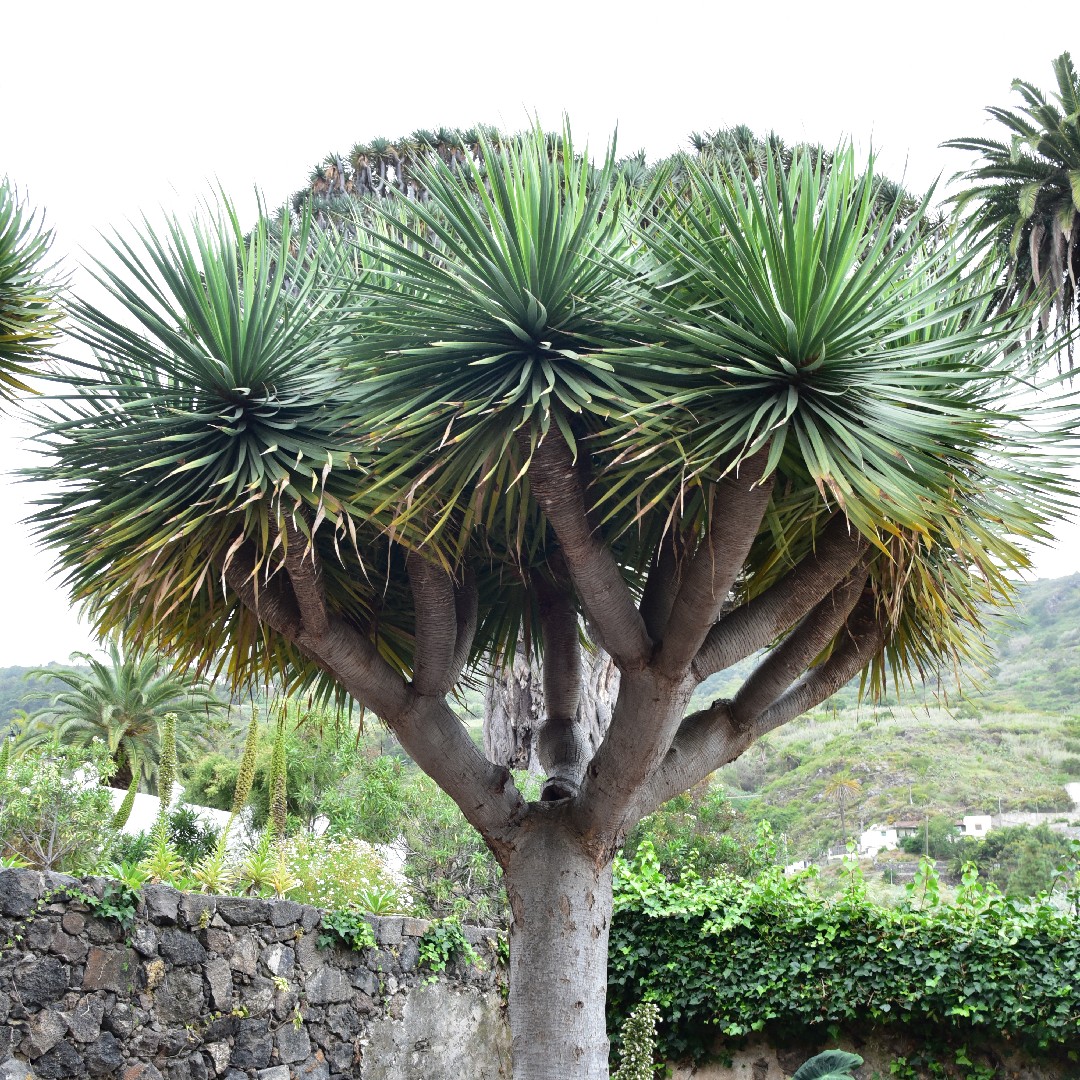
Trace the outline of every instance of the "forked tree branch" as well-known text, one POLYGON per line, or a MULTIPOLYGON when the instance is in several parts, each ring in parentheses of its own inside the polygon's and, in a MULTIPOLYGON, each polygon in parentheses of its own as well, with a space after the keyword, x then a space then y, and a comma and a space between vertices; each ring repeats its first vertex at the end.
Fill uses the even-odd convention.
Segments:
POLYGON ((709 632, 692 665, 694 676, 699 682, 741 660, 774 641, 786 629, 802 619, 849 574, 869 546, 865 538, 847 523, 843 515, 837 515, 824 529, 813 552, 777 582, 752 600, 724 616, 709 632))
POLYGON ((262 622, 291 641, 297 642, 304 632, 301 612, 292 590, 281 575, 275 575, 267 580, 260 580, 260 565, 256 559, 254 546, 246 541, 227 556, 222 552, 218 558, 223 580, 237 595, 243 604, 262 622))
POLYGON ((673 677, 682 673, 701 648, 745 562, 766 510, 772 491, 772 479, 761 480, 767 456, 763 450, 742 463, 738 475, 725 476, 709 493, 708 519, 704 536, 684 573, 662 636, 657 663, 664 673, 673 677))
POLYGON ((580 471, 564 438, 553 428, 534 450, 528 473, 532 490, 559 543, 561 552, 588 619, 600 643, 622 670, 639 669, 649 662, 652 643, 628 586, 609 547, 589 522, 585 490, 580 471))
POLYGON ((867 574, 864 560, 860 560, 851 574, 825 597, 751 673, 731 703, 732 721, 739 730, 749 729, 754 720, 778 699, 804 673, 812 662, 826 647, 842 627, 862 593, 867 574))
POLYGON ((840 640, 830 657, 822 664, 810 671, 758 717, 752 723, 753 736, 757 738, 778 727, 825 700, 840 689, 866 666, 880 650, 885 640, 885 627, 876 614, 874 596, 866 589, 848 619, 840 640))
POLYGON ((385 661, 371 641, 340 617, 330 617, 322 634, 315 634, 306 628, 293 592, 281 575, 275 575, 266 581, 259 581, 260 568, 251 545, 244 543, 221 568, 224 581, 237 595, 242 603, 262 622, 294 644, 304 654, 335 676, 356 699, 387 720, 403 711, 408 701, 407 686, 403 677, 385 661))
MULTIPOLYGON (((718 768, 734 760, 767 732, 791 720, 826 699, 842 687, 871 661, 885 640, 885 630, 875 616, 874 599, 868 590, 860 587, 860 594, 842 632, 844 636, 826 662, 809 672, 748 726, 738 724, 733 714, 731 701, 721 700, 683 720, 665 758, 639 790, 627 812, 623 830, 676 795, 702 781, 718 768)), ((862 583, 862 574, 854 576, 862 583)))
MULTIPOLYGON (((253 549, 245 543, 222 568, 223 580, 258 619, 290 641, 304 654, 332 675, 354 698, 386 721, 409 756, 453 798, 468 821, 481 832, 499 857, 504 859, 514 825, 527 809, 507 769, 492 764, 481 755, 442 695, 420 693, 386 662, 369 639, 340 617, 330 616, 325 632, 314 636, 303 625, 296 599, 280 575, 260 584, 253 549)), ((465 626, 469 622, 471 603, 467 595, 460 605, 451 604, 456 629, 459 609, 465 626)), ((438 662, 429 650, 430 659, 422 663, 429 669, 438 662)), ((451 644, 451 668, 454 648, 451 644)))

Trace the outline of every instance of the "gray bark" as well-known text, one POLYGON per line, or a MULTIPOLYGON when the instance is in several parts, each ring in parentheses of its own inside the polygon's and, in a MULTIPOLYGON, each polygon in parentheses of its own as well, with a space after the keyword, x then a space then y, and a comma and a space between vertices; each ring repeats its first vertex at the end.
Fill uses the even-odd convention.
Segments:
POLYGON ((510 932, 510 978, 509 1009, 513 1048, 513 1080, 607 1080, 609 1051, 605 1015, 608 940, 612 906, 612 874, 610 862, 587 853, 573 830, 561 827, 553 809, 551 821, 532 821, 533 827, 516 841, 507 866, 506 881, 513 915, 510 932))
MULTIPOLYGON (((539 754, 539 737, 546 715, 542 666, 520 646, 512 663, 494 674, 485 689, 484 706, 484 744, 486 757, 494 763, 510 768, 527 770, 534 775, 542 775, 544 771, 539 754)), ((620 682, 618 669, 607 653, 598 648, 594 650, 581 650, 581 691, 574 719, 576 728, 586 743, 585 752, 590 760, 607 732, 620 682)))

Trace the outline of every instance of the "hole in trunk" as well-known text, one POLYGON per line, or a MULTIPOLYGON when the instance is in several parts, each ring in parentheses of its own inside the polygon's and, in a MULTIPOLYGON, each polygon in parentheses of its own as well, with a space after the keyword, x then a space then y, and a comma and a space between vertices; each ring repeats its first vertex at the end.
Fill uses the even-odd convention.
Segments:
POLYGON ((554 779, 546 782, 541 792, 540 802, 554 802, 573 798, 576 794, 576 790, 564 781, 554 779))

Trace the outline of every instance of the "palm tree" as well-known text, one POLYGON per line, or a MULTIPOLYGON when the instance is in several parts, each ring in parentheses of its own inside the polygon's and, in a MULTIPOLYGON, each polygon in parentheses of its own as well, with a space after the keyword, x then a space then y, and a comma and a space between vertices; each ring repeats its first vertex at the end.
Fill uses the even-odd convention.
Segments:
POLYGON ((0 177, 0 402, 10 401, 15 393, 29 390, 23 379, 32 373, 32 365, 40 361, 54 339, 60 314, 55 298, 57 286, 50 279, 50 270, 45 264, 52 238, 51 232, 43 229, 40 221, 19 202, 18 193, 7 179, 0 177))
POLYGON ((826 798, 836 799, 839 811, 842 839, 842 844, 846 849, 847 841, 845 812, 848 801, 858 795, 862 791, 862 786, 859 780, 848 775, 836 775, 826 787, 824 793, 826 798))
POLYGON ((139 652, 124 652, 115 640, 109 642, 107 662, 86 653, 73 653, 86 667, 35 669, 27 674, 62 682, 66 689, 52 695, 48 705, 33 714, 19 741, 19 751, 56 740, 65 746, 87 746, 96 738, 105 743, 118 768, 111 781, 115 786, 126 788, 137 778, 139 786, 152 794, 156 789, 164 717, 171 712, 177 716, 177 751, 180 762, 188 761, 208 747, 208 720, 228 709, 228 703, 215 696, 203 682, 170 670, 163 656, 151 647, 139 652))
POLYGON ((1067 51, 1052 62, 1058 92, 1048 97, 1033 84, 1016 79, 1011 86, 1025 102, 1019 109, 992 107, 985 110, 1006 129, 1003 140, 975 137, 953 139, 943 145, 978 153, 982 162, 961 175, 970 184, 954 197, 957 209, 967 214, 967 226, 975 237, 990 244, 995 255, 1008 261, 1009 271, 1002 288, 1001 304, 1008 306, 1018 297, 1042 296, 1043 304, 1039 319, 1045 331, 1053 309, 1064 333, 1068 334, 1080 300, 1077 284, 1080 267, 1080 78, 1067 51))

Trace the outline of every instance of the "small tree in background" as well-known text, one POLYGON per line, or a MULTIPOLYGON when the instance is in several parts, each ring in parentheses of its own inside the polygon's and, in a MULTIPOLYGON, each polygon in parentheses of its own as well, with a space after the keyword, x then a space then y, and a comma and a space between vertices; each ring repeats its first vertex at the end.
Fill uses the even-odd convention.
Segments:
POLYGON ((95 738, 104 742, 115 761, 114 782, 125 789, 135 782, 150 793, 159 792, 158 766, 163 749, 163 719, 171 713, 177 722, 175 733, 179 763, 189 760, 208 745, 213 719, 225 713, 230 706, 198 679, 173 669, 155 648, 124 650, 117 640, 108 642, 107 661, 86 653, 74 654, 87 668, 43 668, 31 670, 27 676, 47 677, 64 685, 65 689, 50 696, 49 704, 33 713, 18 742, 20 751, 55 740, 74 747, 88 746, 95 738))
POLYGON ((350 695, 388 724, 407 753, 451 796, 502 866, 512 911, 509 1000, 516 1080, 606 1078, 605 997, 612 858, 636 821, 865 671, 870 690, 975 652, 986 607, 1009 597, 1009 572, 1027 565, 1022 540, 1042 537, 1062 485, 1033 425, 1010 404, 1014 385, 1044 359, 1024 349, 1025 313, 994 316, 994 285, 961 249, 876 201, 874 178, 842 150, 825 170, 808 156, 758 174, 690 161, 634 190, 618 179, 612 154, 595 170, 569 140, 533 132, 415 167, 416 199, 389 194, 340 242, 284 217, 279 238, 262 219, 246 236, 229 209, 190 238, 178 224, 115 248, 124 269, 101 272, 130 321, 81 305, 78 331, 100 366, 43 425, 42 443, 54 459, 36 475, 59 481, 41 507, 37 524, 99 628, 158 642, 181 662, 224 666, 236 682, 260 674, 350 695), (543 656, 545 720, 536 742, 545 777, 538 800, 526 801, 508 770, 482 756, 446 701, 459 681, 503 663, 522 639, 543 656), (583 621, 621 672, 610 728, 594 751, 577 723, 583 621), (755 668, 735 695, 686 716, 693 689, 713 673, 760 652, 755 668))
MULTIPOLYGON (((946 146, 978 153, 980 162, 962 175, 969 184, 954 200, 967 217, 967 226, 976 238, 990 242, 994 249, 992 259, 1007 259, 1008 273, 1003 285, 1001 303, 1006 307, 1018 297, 1036 297, 1040 302, 1039 318, 1044 331, 1054 314, 1064 335, 1069 335, 1080 299, 1077 283, 1080 278, 1080 80, 1068 51, 1052 61, 1057 93, 1049 96, 1031 83, 1016 79, 1011 86, 1025 103, 1018 110, 992 106, 986 110, 1004 129, 1002 140, 970 137, 948 141, 946 146)), ((1072 357, 1072 341, 1067 346, 1072 357)))
POLYGON ((859 780, 848 775, 838 775, 831 779, 824 792, 825 797, 835 801, 838 808, 841 832, 841 842, 844 847, 847 843, 846 809, 848 802, 858 796, 862 789, 862 785, 859 780))

